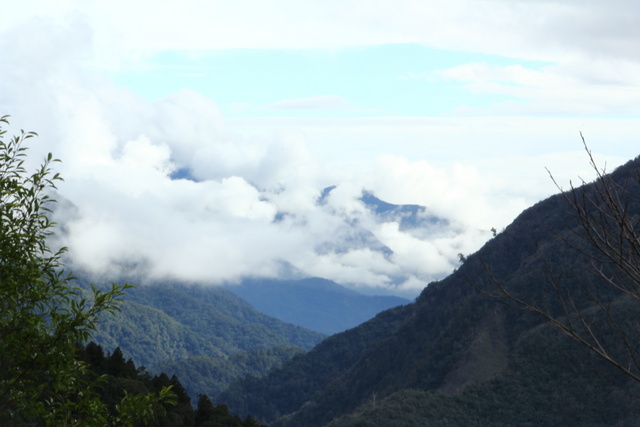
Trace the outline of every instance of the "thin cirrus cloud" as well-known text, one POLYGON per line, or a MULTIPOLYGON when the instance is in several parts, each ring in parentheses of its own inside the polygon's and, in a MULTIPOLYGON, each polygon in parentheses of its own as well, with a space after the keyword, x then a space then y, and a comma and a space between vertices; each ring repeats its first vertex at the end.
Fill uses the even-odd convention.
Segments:
POLYGON ((537 70, 518 65, 498 66, 475 62, 446 69, 436 70, 435 74, 445 79, 460 82, 465 88, 474 93, 495 94, 503 95, 518 100, 519 107, 514 109, 515 102, 508 101, 484 111, 505 114, 547 114, 581 115, 608 114, 639 114, 640 91, 636 72, 640 70, 640 64, 629 64, 622 70, 615 70, 608 64, 591 63, 587 70, 577 70, 570 72, 566 68, 570 66, 548 66, 537 70), (588 84, 589 90, 584 89, 588 84))

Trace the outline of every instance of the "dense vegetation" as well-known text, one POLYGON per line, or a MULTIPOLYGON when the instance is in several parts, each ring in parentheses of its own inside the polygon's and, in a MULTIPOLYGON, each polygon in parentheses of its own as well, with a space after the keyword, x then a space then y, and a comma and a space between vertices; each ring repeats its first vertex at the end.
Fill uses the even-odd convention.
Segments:
MULTIPOLYGON (((30 174, 25 168, 26 152, 25 142, 37 134, 23 132, 5 141, 5 130, 0 130, 0 424, 15 426, 51 425, 60 426, 132 426, 136 425, 171 426, 259 426, 250 416, 243 420, 230 414, 224 405, 214 406, 206 395, 199 395, 196 411, 192 406, 191 399, 175 375, 170 378, 164 373, 151 377, 144 368, 137 368, 131 359, 126 360, 119 346, 106 356, 102 348, 93 342, 82 345, 95 334, 98 323, 111 324, 125 293, 132 286, 115 284, 103 290, 79 281, 64 271, 63 256, 66 248, 50 249, 49 239, 57 225, 51 220, 52 206, 55 202, 51 196, 61 178, 50 169, 56 161, 50 153, 39 168, 30 174)), ((255 326, 250 322, 237 328, 257 335, 274 330, 281 332, 296 329, 270 319, 255 326)), ((308 345, 320 335, 296 330, 292 334, 297 343, 308 345)), ((145 326, 153 325, 153 318, 146 318, 145 326)), ((8 124, 7 116, 2 116, 0 125, 8 124)), ((230 311, 238 308, 238 304, 229 306, 230 311)), ((253 339, 252 335, 243 337, 244 341, 253 339)), ((250 313, 253 319, 261 315, 250 313)))
POLYGON ((588 354, 578 345, 547 326, 533 329, 509 357, 509 361, 501 375, 496 375, 484 381, 475 380, 458 389, 449 386, 433 388, 403 388, 383 398, 370 398, 348 414, 338 417, 328 424, 333 427, 386 425, 384 426, 469 426, 591 426, 638 425, 639 387, 624 376, 602 375, 608 368, 603 362, 588 354))
POLYGON ((278 367, 296 355, 305 352, 300 348, 288 346, 280 346, 269 349, 245 351, 235 353, 227 357, 193 356, 177 361, 168 361, 155 365, 151 372, 167 372, 180 378, 188 394, 193 397, 203 394, 208 396, 215 397, 226 389, 235 381, 246 376, 257 377, 265 376, 274 368, 278 367))
POLYGON ((366 327, 360 326, 328 338, 308 353, 296 356, 286 364, 286 369, 273 369, 265 380, 250 376, 232 385, 218 400, 226 403, 238 413, 246 413, 254 411, 265 419, 273 420, 298 408, 312 397, 317 391, 322 389, 349 369, 362 355, 367 346, 385 338, 404 320, 411 314, 411 309, 405 306, 401 306, 382 313, 367 323, 366 327))
MULTIPOLYGON (((0 127, 0 422, 4 425, 81 425, 85 426, 126 425, 147 421, 153 414, 153 407, 158 404, 171 402, 173 395, 169 388, 160 387, 155 394, 138 393, 125 396, 114 405, 108 405, 96 395, 97 379, 93 378, 90 365, 77 359, 77 343, 86 341, 91 335, 101 314, 116 312, 119 301, 127 287, 115 285, 103 291, 91 287, 87 295, 73 285, 73 278, 65 272, 62 260, 65 248, 53 249, 49 247, 49 238, 53 233, 55 226, 50 217, 52 205, 56 202, 50 197, 61 177, 50 169, 56 161, 50 153, 40 167, 31 173, 25 168, 26 150, 25 142, 37 134, 23 132, 5 141, 5 131, 0 127)), ((8 117, 4 116, 0 118, 0 126, 8 125, 8 117)))
MULTIPOLYGON (((353 330, 331 337, 306 355, 298 356, 266 377, 237 383, 218 399, 239 413, 248 413, 273 425, 304 426, 337 425, 575 425, 636 425, 638 409, 638 385, 551 327, 535 313, 515 309, 507 301, 491 297, 498 282, 511 292, 562 316, 563 306, 552 283, 561 283, 592 328, 600 330, 599 336, 613 336, 614 325, 637 331, 640 327, 640 303, 602 285, 601 278, 593 270, 589 243, 579 239, 578 227, 563 196, 554 196, 526 210, 512 224, 464 262, 456 272, 444 280, 430 284, 412 305, 387 312, 353 330), (597 290, 600 302, 611 308, 614 324, 601 317, 587 290, 597 290), (380 320, 399 310, 405 313, 396 323, 385 325, 383 334, 374 333, 381 328, 380 320), (324 367, 332 364, 336 354, 353 355, 326 377, 324 367), (351 347, 353 331, 357 331, 364 340, 351 347), (289 390, 303 390, 301 399, 293 399, 289 390)), ((615 171, 611 177, 633 189, 640 169, 640 158, 615 171)), ((627 201, 629 215, 640 217, 640 198, 627 201)), ((608 346, 614 355, 625 349, 623 343, 612 341, 608 346)), ((589 194, 593 187, 588 186, 581 190, 589 194)), ((598 266, 607 271, 609 264, 598 266)))
MULTIPOLYGON (((638 425, 639 404, 640 296, 612 284, 629 277, 640 285, 640 270, 626 261, 640 255, 640 157, 611 174, 611 183, 632 195, 620 203, 624 227, 604 244, 619 245, 618 259, 602 257, 584 235, 584 216, 581 212, 577 224, 565 197, 555 195, 523 212, 514 223, 466 260, 454 274, 427 287, 414 303, 387 310, 364 324, 324 340, 306 353, 323 336, 262 315, 228 292, 220 289, 163 285, 130 290, 119 321, 112 318, 128 286, 115 285, 100 290, 83 282, 76 288, 74 278, 64 272, 63 250, 50 250, 47 242, 55 225, 50 218, 50 192, 60 177, 51 174, 52 155, 31 175, 24 169, 24 141, 35 135, 23 133, 7 142, 0 138, 0 421, 4 425, 60 425, 255 426, 264 421, 275 426, 479 425, 486 426, 587 426, 638 425), (216 394, 229 382, 237 380, 214 400, 200 393, 194 410, 193 399, 175 375, 151 374, 125 357, 124 345, 137 357, 189 376, 192 393, 205 388, 216 394), (580 328, 599 340, 595 349, 561 334, 557 324, 580 328), (84 346, 100 324, 98 337, 114 348, 108 355, 95 342, 84 346)), ((602 194, 593 183, 574 192, 575 200, 593 200, 602 194)), ((609 217, 596 209, 595 218, 609 224, 609 217)))
POLYGON ((77 357, 91 367, 88 373, 94 381, 99 381, 100 387, 96 387, 96 392, 102 402, 106 403, 110 411, 116 412, 116 406, 128 395, 158 393, 164 388, 170 388, 176 396, 170 403, 156 404, 151 409, 153 416, 147 425, 161 427, 194 427, 217 426, 257 427, 261 425, 249 416, 243 420, 236 416, 230 414, 226 406, 222 405, 214 406, 206 395, 199 395, 196 408, 192 407, 192 400, 176 376, 169 377, 163 373, 152 376, 143 368, 137 368, 132 359, 125 359, 121 350, 117 348, 109 355, 105 355, 102 347, 90 341, 87 346, 78 348, 77 357))
POLYGON ((118 346, 125 355, 154 373, 165 372, 169 375, 177 375, 190 396, 194 398, 200 394, 214 397, 234 381, 247 375, 262 376, 294 355, 309 349, 323 338, 322 334, 286 323, 258 312, 246 302, 229 291, 213 286, 208 287, 189 285, 179 283, 165 284, 145 284, 128 290, 126 298, 117 317, 105 317, 97 327, 94 340, 110 352, 118 346))
POLYGON ((243 300, 225 289, 213 286, 206 287, 174 283, 156 284, 141 285, 129 290, 117 318, 105 318, 97 328, 95 336, 96 342, 111 350, 118 346, 137 363, 152 368, 158 363, 185 359, 194 356, 226 357, 239 352, 270 349, 275 347, 290 346, 308 350, 323 339, 325 335, 286 323, 260 313, 243 300))

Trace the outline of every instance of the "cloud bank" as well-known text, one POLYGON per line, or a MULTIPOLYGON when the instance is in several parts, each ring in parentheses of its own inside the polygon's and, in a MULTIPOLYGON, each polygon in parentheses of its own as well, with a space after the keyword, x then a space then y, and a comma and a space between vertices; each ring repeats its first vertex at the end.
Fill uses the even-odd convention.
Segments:
MULTIPOLYGON (((63 160, 57 219, 62 226, 59 243, 69 247, 70 267, 109 278, 133 272, 146 279, 173 279, 216 284, 253 276, 274 277, 293 270, 362 288, 414 292, 455 269, 459 253, 470 254, 491 237, 491 227, 502 229, 524 208, 554 191, 542 168, 577 170, 579 145, 550 157, 559 144, 539 131, 541 122, 524 118, 394 118, 270 122, 226 120, 213 100, 187 88, 151 102, 113 83, 101 71, 144 64, 144 57, 166 49, 273 48, 335 48, 381 43, 422 43, 441 48, 473 50, 559 62, 541 70, 470 63, 438 71, 438 77, 458 81, 470 91, 505 94, 530 101, 498 106, 491 113, 505 115, 549 111, 548 93, 561 86, 568 104, 558 107, 593 114, 600 112, 580 97, 584 82, 597 82, 603 93, 603 111, 631 109, 638 95, 625 89, 636 82, 638 27, 628 25, 633 12, 592 1, 587 9, 572 2, 528 2, 521 7, 503 1, 399 2, 337 2, 307 3, 250 1, 204 2, 129 2, 123 14, 123 3, 69 1, 61 9, 46 2, 22 3, 11 10, 0 31, 0 112, 12 114, 14 129, 36 130, 41 136, 31 148, 31 168, 49 151, 63 160), (399 219, 378 217, 361 199, 363 189, 390 203, 426 205, 427 214, 444 220, 416 229, 403 228, 399 219), (604 14, 620 28, 620 34, 598 25, 604 14), (577 27, 586 38, 566 35, 577 27), (152 9, 155 19, 138 19, 152 9), (478 9, 491 10, 478 20, 478 9), (568 30, 567 18, 579 23, 568 30), (323 198, 324 188, 337 186, 323 198), (549 16, 543 21, 530 16, 549 16)), ((268 107, 289 110, 354 108, 348 99, 337 94, 284 100, 268 107)), ((637 121, 622 130, 619 122, 602 122, 595 131, 607 145, 612 130, 632 139, 637 121)), ((569 133, 560 137, 575 142, 580 123, 571 122, 569 133)), ((567 132, 567 122, 547 121, 544 125, 567 132)))
MULTIPOLYGON (((249 276, 278 277, 284 266, 354 286, 415 291, 430 281, 451 271, 456 266, 456 253, 473 251, 487 236, 488 230, 451 216, 451 225, 429 229, 423 236, 400 229, 398 222, 380 220, 361 200, 363 189, 394 192, 397 186, 428 180, 442 204, 429 213, 442 216, 469 194, 456 194, 456 180, 469 178, 461 167, 450 176, 424 162, 412 162, 400 157, 380 157, 369 169, 350 175, 332 173, 311 152, 305 139, 297 133, 242 135, 227 126, 214 101, 187 89, 151 103, 117 86, 104 77, 86 72, 67 56, 82 56, 86 46, 76 40, 88 40, 80 34, 64 42, 70 49, 65 56, 44 58, 35 66, 23 66, 24 73, 11 73, 4 67, 1 81, 7 86, 2 106, 15 116, 14 126, 37 130, 40 136, 31 148, 33 165, 49 151, 62 159, 60 170, 66 181, 59 188, 61 201, 56 218, 62 227, 59 243, 68 247, 70 267, 109 278, 133 272, 146 279, 176 279, 205 283, 231 282, 249 276), (320 203, 323 189, 333 183, 338 186, 320 203)), ((12 51, 11 64, 26 64, 40 48, 36 46, 12 51)))

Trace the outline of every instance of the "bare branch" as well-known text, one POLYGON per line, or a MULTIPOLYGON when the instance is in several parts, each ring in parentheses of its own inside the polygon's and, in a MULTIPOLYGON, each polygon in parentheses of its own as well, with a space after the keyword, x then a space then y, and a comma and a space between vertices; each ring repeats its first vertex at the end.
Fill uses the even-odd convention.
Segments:
MULTIPOLYGON (((569 190, 564 190, 548 169, 549 176, 560 192, 562 199, 567 203, 568 211, 576 222, 576 227, 556 234, 560 241, 578 255, 583 257, 592 268, 594 283, 568 284, 553 275, 550 266, 544 261, 549 275, 547 283, 552 291, 549 295, 557 306, 555 310, 537 302, 518 295, 494 275, 487 265, 483 264, 496 292, 482 292, 516 307, 539 315, 547 322, 634 380, 640 382, 640 357, 637 352, 640 335, 637 325, 624 324, 617 312, 625 298, 635 303, 640 301, 640 213, 638 209, 640 193, 632 187, 640 182, 640 174, 633 180, 629 176, 623 179, 607 174, 606 166, 600 169, 581 132, 580 136, 590 164, 596 176, 593 183, 576 187, 571 182, 569 190)), ((539 255, 544 258, 544 254, 538 249, 539 255)))

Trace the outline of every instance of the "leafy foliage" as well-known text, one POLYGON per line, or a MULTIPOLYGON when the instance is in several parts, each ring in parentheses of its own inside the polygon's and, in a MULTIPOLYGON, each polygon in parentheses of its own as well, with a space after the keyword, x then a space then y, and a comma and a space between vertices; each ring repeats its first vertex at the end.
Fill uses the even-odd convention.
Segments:
POLYGON ((250 417, 243 420, 229 413, 228 408, 223 405, 214 406, 206 395, 200 395, 197 407, 193 408, 190 397, 181 383, 175 375, 170 377, 163 373, 153 376, 149 375, 145 368, 137 368, 131 359, 125 359, 120 348, 116 348, 111 355, 106 355, 100 346, 91 341, 85 348, 79 348, 78 357, 90 367, 90 375, 100 379, 101 387, 96 390, 119 425, 128 425, 135 421, 131 416, 135 408, 143 407, 142 417, 146 419, 149 425, 161 427, 198 427, 202 426, 259 427, 258 423, 250 417), (169 389, 173 391, 173 396, 166 398, 160 403, 149 400, 149 396, 157 395, 162 396, 169 389), (127 414, 126 417, 118 414, 127 414))
MULTIPOLYGON (((91 380, 87 365, 76 359, 76 343, 86 341, 94 330, 100 313, 115 311, 126 287, 115 285, 103 292, 91 286, 90 298, 85 298, 81 290, 72 285, 73 278, 63 270, 61 259, 65 249, 53 250, 48 247, 48 238, 52 235, 55 224, 50 220, 51 206, 54 202, 51 195, 61 178, 50 169, 56 161, 50 153, 39 168, 31 174, 25 168, 26 152, 25 141, 35 137, 35 133, 21 131, 20 135, 4 140, 6 131, 0 128, 0 421, 6 425, 131 425, 135 420, 147 421, 146 408, 170 396, 170 390, 165 390, 158 396, 136 396, 123 400, 114 416, 110 416, 104 404, 95 393, 95 382, 91 380)), ((0 125, 8 125, 8 115, 0 118, 0 125)))

